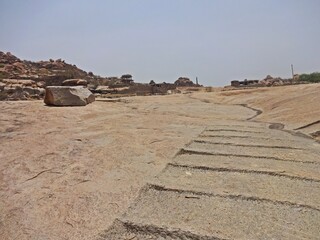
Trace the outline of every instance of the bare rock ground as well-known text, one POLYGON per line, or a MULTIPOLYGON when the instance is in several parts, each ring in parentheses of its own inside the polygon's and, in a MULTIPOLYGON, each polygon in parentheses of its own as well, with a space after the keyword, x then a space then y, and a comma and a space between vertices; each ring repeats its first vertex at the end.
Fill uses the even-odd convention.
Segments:
MULTIPOLYGON (((269 129, 269 122, 281 122, 287 131, 316 120, 317 114, 311 115, 307 113, 320 111, 317 104, 301 109, 292 94, 297 94, 295 89, 286 96, 292 102, 292 111, 286 109, 287 105, 279 103, 276 110, 283 113, 281 121, 274 121, 275 116, 268 113, 260 91, 250 90, 250 101, 246 99, 247 93, 236 98, 226 92, 127 98, 120 101, 99 101, 82 108, 57 108, 47 107, 41 102, 0 102, 0 150, 0 239, 95 239, 99 236, 104 239, 298 239, 316 239, 319 235, 320 210, 319 201, 319 144, 311 139, 278 129, 269 129), (260 114, 239 104, 245 104, 261 110, 260 114), (300 115, 299 122, 292 121, 293 111, 300 115), (257 99, 261 99, 259 103, 253 104, 257 99)), ((306 102, 319 102, 319 95, 314 95, 314 85, 302 86, 306 102)), ((271 99, 284 98, 279 92, 281 88, 288 93, 287 87, 279 87, 274 93, 269 92, 264 96, 271 99)))
POLYGON ((224 104, 245 104, 249 106, 262 111, 260 115, 253 119, 257 121, 281 123, 285 125, 285 129, 294 130, 309 135, 311 135, 318 140, 320 140, 320 109, 319 104, 320 94, 320 84, 306 84, 304 85, 296 85, 276 87, 228 91, 221 91, 213 93, 204 93, 194 94, 193 98, 208 102, 224 104))
POLYGON ((137 97, 108 102, 98 101, 85 107, 68 107, 64 108, 46 107, 42 101, 22 102, 1 102, 0 129, 0 196, 1 200, 0 239, 92 239, 110 226, 115 218, 123 213, 137 196, 139 190, 148 180, 160 172, 182 146, 196 136, 214 119, 224 119, 245 118, 252 115, 252 111, 239 106, 219 106, 205 105, 200 101, 196 101, 184 95, 137 97))
POLYGON ((139 196, 126 213, 115 221, 113 226, 100 239, 126 239, 130 236, 137 239, 319 239, 320 233, 320 180, 319 176, 320 168, 320 148, 313 140, 300 137, 278 130, 272 130, 262 123, 242 122, 229 122, 228 126, 216 124, 205 129, 201 134, 201 141, 196 138, 192 141, 179 152, 172 163, 167 164, 166 168, 146 186, 141 191, 139 196), (259 139, 260 145, 244 145, 240 140, 231 144, 223 139, 230 139, 230 133, 246 138, 251 137, 259 139), (272 145, 274 138, 286 144, 280 148, 276 145, 272 145), (223 136, 219 143, 211 143, 216 135, 223 136), (295 148, 290 145, 291 141, 300 144, 300 148, 295 148), (207 132, 213 135, 208 136, 207 132))

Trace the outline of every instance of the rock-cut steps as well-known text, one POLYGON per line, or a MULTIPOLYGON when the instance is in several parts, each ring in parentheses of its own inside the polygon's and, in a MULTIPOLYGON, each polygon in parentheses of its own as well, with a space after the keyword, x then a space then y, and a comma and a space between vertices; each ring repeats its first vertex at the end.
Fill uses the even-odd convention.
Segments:
POLYGON ((101 239, 243 239, 320 239, 320 147, 313 140, 275 129, 269 129, 268 124, 253 122, 239 122, 228 125, 210 126, 197 138, 183 148, 161 173, 142 189, 139 196, 123 216, 117 219, 111 228, 101 235, 101 239))

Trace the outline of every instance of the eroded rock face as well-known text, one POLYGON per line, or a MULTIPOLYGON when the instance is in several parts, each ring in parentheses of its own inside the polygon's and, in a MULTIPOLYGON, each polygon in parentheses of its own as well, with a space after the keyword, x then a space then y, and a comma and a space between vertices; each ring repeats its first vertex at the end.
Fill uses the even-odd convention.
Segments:
POLYGON ((94 101, 95 101, 95 97, 88 89, 81 86, 50 86, 46 88, 46 91, 44 100, 45 104, 49 105, 60 106, 84 106, 94 101))
POLYGON ((45 91, 43 87, 39 87, 37 83, 37 82, 34 81, 29 79, 28 80, 24 79, 0 79, 0 96, 1 94, 0 100, 21 100, 34 99, 38 99, 43 98, 45 91))

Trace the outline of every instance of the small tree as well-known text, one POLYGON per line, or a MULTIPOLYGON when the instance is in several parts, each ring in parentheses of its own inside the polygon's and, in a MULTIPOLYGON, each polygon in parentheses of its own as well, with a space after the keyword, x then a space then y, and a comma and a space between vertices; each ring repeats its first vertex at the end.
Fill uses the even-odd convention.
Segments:
POLYGON ((313 72, 315 73, 307 74, 301 74, 299 78, 300 81, 312 82, 315 83, 320 82, 320 72, 313 72))

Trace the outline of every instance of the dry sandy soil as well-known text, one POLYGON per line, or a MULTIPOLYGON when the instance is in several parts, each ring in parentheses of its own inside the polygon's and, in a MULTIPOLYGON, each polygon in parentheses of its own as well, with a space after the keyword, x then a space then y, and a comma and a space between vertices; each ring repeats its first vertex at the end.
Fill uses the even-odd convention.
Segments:
POLYGON ((204 93, 200 92, 176 95, 122 98, 121 100, 99 100, 85 107, 47 107, 40 101, 0 102, 0 239, 96 239, 99 234, 109 228, 115 219, 124 213, 138 195, 139 190, 166 166, 180 149, 197 136, 208 126, 217 123, 228 125, 228 121, 243 121, 256 115, 256 111, 239 105, 244 104, 262 111, 254 120, 268 122, 276 122, 285 124, 285 128, 290 130, 302 127, 301 132, 315 135, 320 129, 320 93, 320 84, 204 93))

